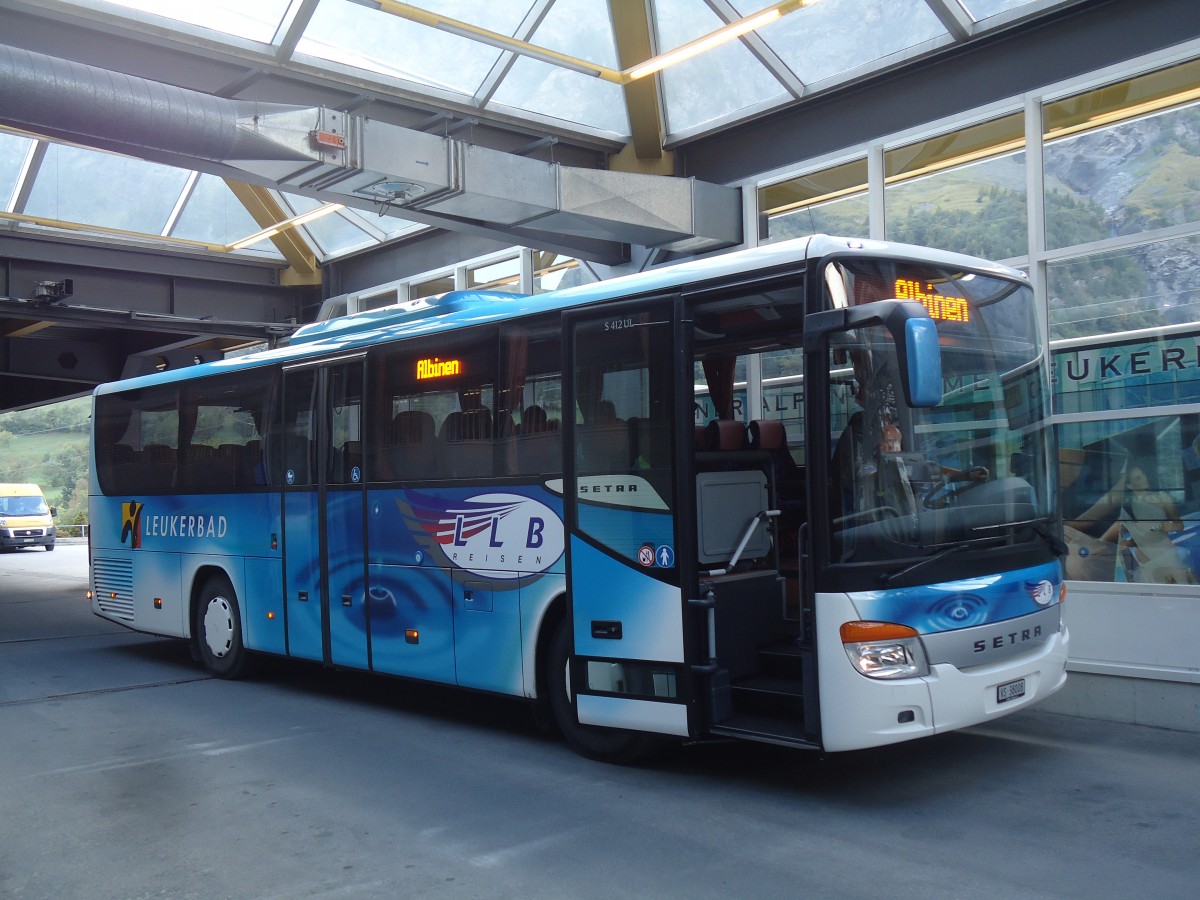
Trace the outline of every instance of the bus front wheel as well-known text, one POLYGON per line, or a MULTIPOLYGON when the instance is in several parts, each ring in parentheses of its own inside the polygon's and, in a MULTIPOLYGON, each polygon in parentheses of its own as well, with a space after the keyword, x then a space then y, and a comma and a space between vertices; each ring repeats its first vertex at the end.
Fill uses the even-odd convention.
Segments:
POLYGON ((640 732, 579 724, 574 708, 569 665, 573 643, 569 619, 565 615, 557 625, 547 658, 547 684, 551 709, 555 720, 567 743, 577 752, 586 757, 611 763, 624 764, 635 762, 653 753, 661 744, 655 736, 640 732))
POLYGON ((228 579, 223 576, 213 576, 205 583, 195 608, 193 636, 201 662, 212 675, 220 678, 235 679, 246 673, 248 666, 248 654, 243 643, 240 610, 236 595, 228 579))

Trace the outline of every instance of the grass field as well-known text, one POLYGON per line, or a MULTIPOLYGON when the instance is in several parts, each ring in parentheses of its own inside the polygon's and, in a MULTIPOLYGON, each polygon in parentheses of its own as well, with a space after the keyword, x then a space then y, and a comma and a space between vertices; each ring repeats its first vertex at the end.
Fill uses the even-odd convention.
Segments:
POLYGON ((78 486, 87 476, 89 434, 86 429, 88 402, 86 398, 33 410, 0 415, 0 482, 35 483, 41 487, 50 504, 62 508, 72 505, 81 508, 86 507, 86 488, 81 492, 78 486))

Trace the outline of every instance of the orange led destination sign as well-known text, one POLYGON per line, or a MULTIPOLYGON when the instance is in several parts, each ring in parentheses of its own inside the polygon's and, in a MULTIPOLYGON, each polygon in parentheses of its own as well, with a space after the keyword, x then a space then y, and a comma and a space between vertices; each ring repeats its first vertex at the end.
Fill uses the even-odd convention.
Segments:
POLYGON ((923 286, 919 281, 911 279, 897 279, 894 284, 895 290, 894 296, 898 299, 916 300, 924 305, 932 319, 942 321, 969 322, 969 303, 963 298, 944 296, 936 293, 931 285, 927 283, 923 286))
POLYGON ((433 379, 449 377, 460 375, 463 371, 461 361, 457 359, 442 360, 437 357, 418 360, 416 368, 416 376, 418 380, 433 379))

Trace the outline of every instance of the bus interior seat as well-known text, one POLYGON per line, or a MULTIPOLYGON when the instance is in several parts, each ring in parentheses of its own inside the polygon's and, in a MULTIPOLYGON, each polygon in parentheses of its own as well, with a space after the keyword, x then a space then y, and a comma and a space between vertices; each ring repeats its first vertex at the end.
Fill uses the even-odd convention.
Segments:
POLYGON ((747 448, 746 427, 739 421, 718 419, 709 422, 706 428, 706 446, 709 451, 726 452, 736 452, 747 448))
POLYGON ((703 428, 703 433, 696 457, 698 471, 732 470, 750 467, 751 461, 744 453, 748 448, 746 429, 742 423, 734 420, 717 420, 709 421, 703 428))
POLYGON ((437 458, 440 474, 449 477, 454 477, 492 474, 493 432, 492 412, 484 406, 453 412, 444 420, 437 438, 438 453, 437 458))
POLYGON ((520 473, 529 474, 558 472, 562 469, 561 448, 561 434, 558 428, 558 422, 550 420, 543 407, 535 404, 527 407, 522 411, 520 425, 516 428, 517 469, 520 473))
POLYGON ((384 452, 385 460, 391 471, 391 477, 396 479, 425 478, 433 476, 436 470, 435 422, 431 414, 422 410, 403 410, 394 417, 388 430, 384 452))
MULTIPOLYGON (((751 422, 748 428, 751 449, 765 453, 768 459, 767 473, 771 478, 775 492, 774 503, 781 513, 777 526, 780 534, 781 556, 788 560, 799 554, 798 532, 806 517, 806 488, 804 471, 796 462, 788 448, 786 430, 782 421, 771 419, 758 419, 751 422)), ((791 568, 785 560, 780 566, 791 568)))
POLYGON ((750 422, 748 430, 751 449, 764 451, 771 457, 773 466, 780 480, 792 480, 799 476, 799 468, 788 449, 786 431, 782 421, 771 419, 758 419, 750 422))
POLYGON ((147 444, 143 449, 141 455, 142 470, 144 475, 146 488, 153 490, 164 490, 173 486, 176 474, 177 454, 175 448, 161 444, 147 444))
POLYGON ((522 435, 529 435, 542 433, 551 430, 549 418, 544 408, 536 404, 532 404, 522 411, 518 433, 522 435))
POLYGON ((262 453, 261 442, 258 438, 249 441, 241 450, 238 460, 238 482, 239 486, 262 485, 267 483, 265 460, 262 453))
POLYGON ((578 426, 576 434, 578 454, 583 464, 580 471, 585 474, 628 472, 634 464, 628 427, 624 421, 618 420, 587 423, 578 426))

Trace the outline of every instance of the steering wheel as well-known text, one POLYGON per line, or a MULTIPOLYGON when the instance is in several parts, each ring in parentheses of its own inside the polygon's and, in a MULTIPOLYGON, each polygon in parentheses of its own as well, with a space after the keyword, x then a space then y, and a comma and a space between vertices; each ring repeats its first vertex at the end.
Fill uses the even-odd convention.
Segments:
POLYGON ((934 487, 923 496, 923 506, 927 509, 940 509, 944 508, 961 494, 986 482, 989 476, 988 468, 982 466, 976 466, 947 475, 944 482, 934 487))

